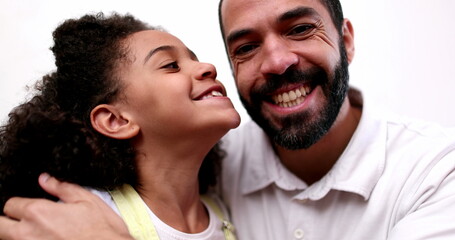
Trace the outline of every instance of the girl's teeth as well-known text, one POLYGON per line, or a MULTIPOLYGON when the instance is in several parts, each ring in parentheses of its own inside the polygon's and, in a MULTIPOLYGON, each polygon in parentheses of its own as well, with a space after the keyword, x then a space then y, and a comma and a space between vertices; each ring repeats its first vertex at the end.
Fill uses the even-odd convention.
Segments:
POLYGON ((212 95, 215 96, 217 96, 220 97, 224 95, 220 92, 216 91, 212 91, 212 95))
POLYGON ((221 92, 217 91, 212 91, 212 92, 202 97, 201 100, 202 100, 214 97, 221 97, 224 95, 221 92))

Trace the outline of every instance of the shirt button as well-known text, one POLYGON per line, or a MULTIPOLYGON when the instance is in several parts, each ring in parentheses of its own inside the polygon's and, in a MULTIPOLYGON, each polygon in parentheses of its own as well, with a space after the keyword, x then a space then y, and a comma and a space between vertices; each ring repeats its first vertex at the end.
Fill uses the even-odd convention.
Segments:
POLYGON ((304 233, 305 232, 301 229, 296 229, 294 232, 294 237, 297 239, 303 239, 304 233))

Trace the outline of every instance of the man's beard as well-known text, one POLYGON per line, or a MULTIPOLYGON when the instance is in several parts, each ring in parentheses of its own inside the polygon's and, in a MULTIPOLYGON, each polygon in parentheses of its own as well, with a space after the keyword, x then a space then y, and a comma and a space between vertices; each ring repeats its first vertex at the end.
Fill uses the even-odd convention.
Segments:
POLYGON ((251 117, 266 133, 274 143, 289 150, 306 149, 313 145, 327 133, 335 121, 339 113, 340 109, 347 94, 349 78, 347 55, 342 41, 340 44, 340 53, 341 57, 332 74, 333 78, 329 80, 329 74, 320 67, 311 68, 305 71, 290 68, 283 74, 273 76, 267 80, 266 84, 259 89, 255 89, 250 93, 251 103, 247 102, 239 93, 240 98, 244 106, 251 117), (275 126, 271 119, 267 119, 261 112, 263 101, 265 101, 268 95, 284 85, 295 83, 305 83, 310 81, 312 86, 320 85, 327 98, 326 104, 321 111, 316 114, 320 114, 313 121, 309 112, 298 113, 287 116, 280 119, 281 128, 275 126))

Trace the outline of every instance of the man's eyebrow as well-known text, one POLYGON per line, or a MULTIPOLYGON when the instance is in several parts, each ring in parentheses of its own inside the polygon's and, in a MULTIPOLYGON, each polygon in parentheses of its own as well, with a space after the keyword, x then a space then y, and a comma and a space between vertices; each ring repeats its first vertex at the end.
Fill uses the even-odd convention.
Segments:
MULTIPOLYGON (((292 9, 284 13, 278 17, 277 22, 278 23, 284 22, 288 20, 306 16, 319 16, 319 15, 313 8, 307 7, 298 7, 293 9, 292 9)), ((226 42, 228 45, 233 42, 240 38, 244 37, 243 36, 251 34, 254 31, 251 29, 240 29, 242 30, 235 31, 228 35, 226 39, 226 42)))
POLYGON ((226 39, 226 41, 227 45, 228 45, 233 42, 240 38, 253 32, 251 29, 243 29, 241 30, 235 31, 228 35, 226 39))
POLYGON ((301 17, 310 16, 319 16, 319 14, 313 8, 307 7, 298 7, 281 14, 277 20, 278 24, 279 23, 289 20, 301 17))
POLYGON ((161 46, 151 50, 144 59, 144 64, 155 54, 158 52, 163 51, 170 51, 175 50, 175 47, 173 46, 168 45, 164 45, 162 46, 161 46))

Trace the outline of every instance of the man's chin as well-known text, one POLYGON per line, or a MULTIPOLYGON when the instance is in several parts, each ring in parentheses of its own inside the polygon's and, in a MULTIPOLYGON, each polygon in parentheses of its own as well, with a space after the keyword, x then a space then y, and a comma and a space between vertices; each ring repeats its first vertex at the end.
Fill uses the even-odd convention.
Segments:
POLYGON ((267 128, 273 129, 274 131, 278 131, 283 128, 283 122, 284 118, 283 116, 279 116, 272 114, 269 112, 262 112, 261 116, 258 117, 256 117, 261 119, 260 121, 262 122, 268 126, 267 128))

